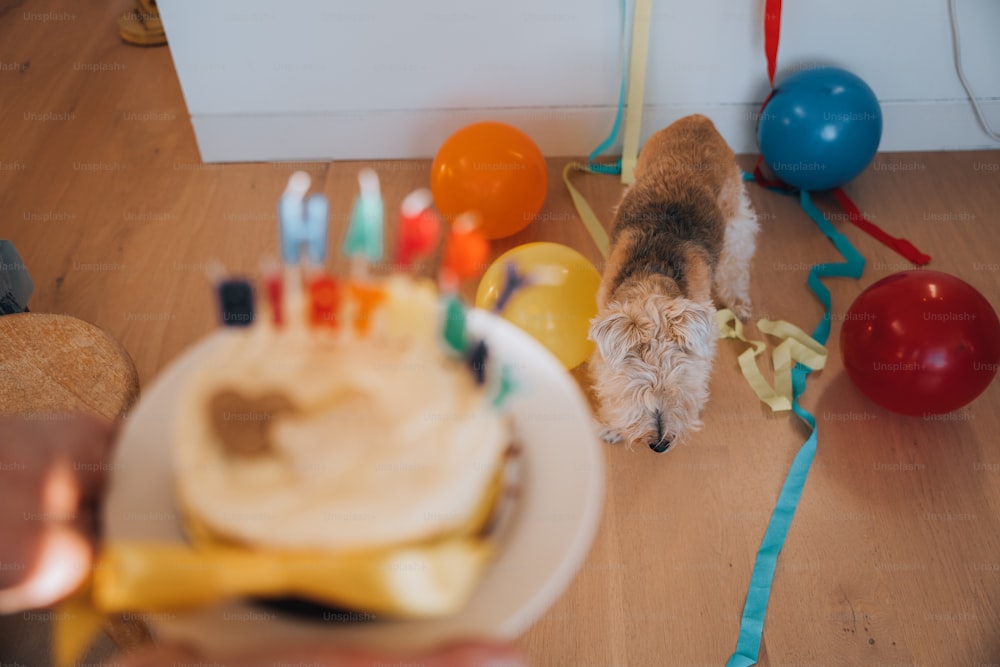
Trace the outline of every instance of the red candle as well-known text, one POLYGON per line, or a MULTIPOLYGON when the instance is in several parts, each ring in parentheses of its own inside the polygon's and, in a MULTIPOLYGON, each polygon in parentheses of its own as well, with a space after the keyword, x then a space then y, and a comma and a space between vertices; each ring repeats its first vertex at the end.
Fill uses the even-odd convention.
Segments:
POLYGON ((308 287, 309 305, 308 309, 310 324, 315 327, 325 326, 332 328, 337 328, 337 318, 340 299, 339 289, 336 281, 328 275, 322 274, 309 281, 308 287))
POLYGON ((264 279, 264 283, 266 295, 270 306, 273 324, 279 328, 283 323, 283 296, 284 284, 280 273, 276 272, 268 275, 264 279))
POLYGON ((431 196, 429 190, 417 190, 406 197, 401 205, 398 242, 395 262, 405 269, 409 268, 413 262, 433 251, 440 237, 441 220, 431 208, 431 196))

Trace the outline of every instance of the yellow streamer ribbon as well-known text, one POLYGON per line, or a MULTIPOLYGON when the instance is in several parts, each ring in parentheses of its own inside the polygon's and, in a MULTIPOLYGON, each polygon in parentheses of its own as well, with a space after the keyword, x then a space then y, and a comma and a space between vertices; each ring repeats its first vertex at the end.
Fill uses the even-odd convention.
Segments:
POLYGON ((592 239, 604 257, 608 256, 609 248, 609 237, 601 222, 586 200, 573 185, 570 180, 570 173, 576 171, 587 173, 596 173, 583 163, 570 163, 565 166, 562 174, 564 182, 570 194, 579 217, 584 224, 592 239))
MULTIPOLYGON (((636 0, 631 23, 631 43, 629 64, 627 76, 623 75, 622 88, 614 127, 610 135, 590 156, 590 162, 617 137, 622 113, 622 106, 625 105, 623 149, 620 165, 602 164, 603 170, 594 169, 591 165, 579 163, 568 163, 563 171, 563 179, 579 216, 602 255, 607 257, 609 250, 609 239, 606 231, 586 200, 572 184, 570 178, 571 172, 598 173, 621 173, 621 183, 628 185, 634 181, 634 168, 637 161, 641 131, 644 96, 644 84, 649 44, 649 34, 652 0, 636 0)), ((623 13, 627 5, 622 2, 623 13)))
POLYGON ((716 318, 721 338, 738 340, 751 345, 737 357, 742 374, 759 399, 775 412, 792 410, 792 369, 797 362, 813 370, 823 369, 828 353, 825 347, 796 326, 786 321, 762 319, 756 324, 760 331, 782 340, 772 352, 772 364, 774 375, 774 387, 770 385, 761 373, 756 360, 767 348, 767 343, 746 338, 743 333, 743 325, 730 309, 722 309, 717 312, 716 318))
POLYGON ((634 170, 639 150, 642 110, 644 99, 644 85, 649 43, 649 32, 652 4, 652 0, 636 0, 633 16, 632 33, 626 115, 621 168, 621 183, 628 185, 634 181, 634 170))

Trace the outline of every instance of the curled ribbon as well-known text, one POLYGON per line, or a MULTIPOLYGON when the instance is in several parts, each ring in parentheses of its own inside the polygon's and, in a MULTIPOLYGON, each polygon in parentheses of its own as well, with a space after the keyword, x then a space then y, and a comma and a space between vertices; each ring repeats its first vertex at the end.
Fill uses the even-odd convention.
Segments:
MULTIPOLYGON (((789 469, 756 556, 741 619, 736 649, 727 662, 727 667, 750 667, 757 664, 770 593, 776 571, 777 561, 788 534, 816 452, 818 441, 817 424, 814 416, 799 405, 798 399, 805 390, 807 378, 812 369, 801 363, 795 365, 791 373, 792 397, 792 411, 810 427, 810 434, 795 456, 789 469)), ((820 278, 837 277, 860 278, 866 262, 844 235, 837 231, 816 207, 807 191, 799 191, 800 206, 826 238, 831 241, 843 258, 843 262, 817 264, 810 269, 807 284, 824 307, 824 316, 813 329, 812 338, 824 344, 829 338, 831 327, 831 294, 820 278)))
POLYGON ((743 333, 743 325, 730 309, 717 311, 716 318, 721 338, 738 340, 751 345, 737 357, 742 374, 759 399, 775 412, 792 410, 793 403, 792 370, 795 362, 813 370, 820 370, 825 366, 827 355, 826 347, 796 326, 786 321, 762 319, 757 322, 757 329, 782 341, 772 352, 772 364, 774 375, 774 387, 769 384, 758 367, 756 359, 766 351, 766 342, 747 339, 743 333))

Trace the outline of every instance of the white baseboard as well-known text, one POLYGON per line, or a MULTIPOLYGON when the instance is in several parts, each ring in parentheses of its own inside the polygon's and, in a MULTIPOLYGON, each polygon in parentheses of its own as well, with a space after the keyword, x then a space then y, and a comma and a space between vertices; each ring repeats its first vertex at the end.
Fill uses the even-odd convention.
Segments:
MULTIPOLYGON (((495 120, 513 124, 529 134, 546 156, 586 156, 611 130, 615 109, 610 107, 560 108, 536 108, 401 110, 299 115, 199 115, 191 118, 204 162, 244 162, 298 160, 431 159, 442 142, 454 131, 476 121, 495 120)), ((991 140, 981 129, 967 100, 947 100, 936 102, 883 102, 883 133, 879 152, 1000 149, 1000 143, 991 140)), ((758 153, 754 129, 759 105, 734 104, 717 106, 654 106, 644 108, 642 139, 678 118, 691 113, 703 113, 714 120, 718 128, 737 153, 758 153)), ((1000 100, 981 101, 982 110, 994 128, 1000 128, 1000 100)), ((609 153, 620 152, 620 145, 609 153)))

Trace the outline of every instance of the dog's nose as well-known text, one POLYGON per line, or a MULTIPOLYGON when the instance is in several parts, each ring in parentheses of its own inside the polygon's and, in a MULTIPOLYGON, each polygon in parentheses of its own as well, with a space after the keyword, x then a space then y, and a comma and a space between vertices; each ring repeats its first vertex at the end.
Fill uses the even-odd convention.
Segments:
POLYGON ((664 453, 670 448, 671 441, 665 437, 658 440, 654 440, 650 441, 649 446, 654 452, 659 453, 664 453))
POLYGON ((649 442, 649 446, 654 452, 661 453, 666 452, 670 445, 670 439, 664 432, 663 416, 661 410, 655 410, 654 419, 656 424, 657 434, 656 438, 649 442))

